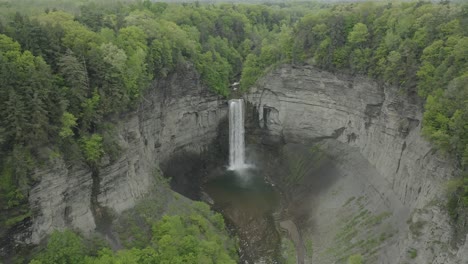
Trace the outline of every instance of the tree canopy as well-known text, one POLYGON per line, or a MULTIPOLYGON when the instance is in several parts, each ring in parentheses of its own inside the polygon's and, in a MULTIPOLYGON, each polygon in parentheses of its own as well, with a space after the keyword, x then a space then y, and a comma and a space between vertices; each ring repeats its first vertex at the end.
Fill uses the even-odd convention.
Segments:
POLYGON ((59 157, 70 163, 81 162, 96 170, 104 156, 118 155, 119 148, 113 143, 110 121, 112 116, 135 108, 153 80, 163 78, 189 65, 199 73, 203 83, 221 96, 230 96, 229 84, 239 80, 245 58, 253 53, 258 55, 264 50, 265 63, 274 62, 278 48, 274 45, 275 35, 281 33, 285 43, 289 43, 286 38, 288 31, 304 12, 301 8, 285 5, 179 4, 144 1, 102 1, 98 2, 80 1, 51 1, 5 1, 0 4, 0 137, 0 207, 4 213, 0 217, 0 235, 16 224, 31 216, 28 203, 28 194, 32 185, 40 180, 33 177, 35 168, 59 157))
POLYGON ((161 220, 153 222, 150 243, 142 247, 135 247, 115 252, 106 247, 98 249, 87 244, 85 240, 77 234, 69 230, 61 231, 56 231, 49 236, 47 246, 29 263, 34 264, 54 264, 58 263, 69 264, 108 264, 112 263, 120 264, 180 263, 233 264, 237 263, 236 245, 227 236, 224 230, 225 226, 223 218, 220 214, 211 212, 206 204, 197 201, 194 205, 195 210, 187 215, 164 215, 161 220))
MULTIPOLYGON (((330 4, 321 2, 252 4, 172 3, 146 1, 102 1, 97 4, 89 1, 8 1, 0 3, 0 179, 0 208, 7 211, 0 219, 1 231, 28 217, 27 198, 29 188, 37 179, 32 179, 32 170, 47 160, 61 155, 67 161, 79 159, 91 166, 97 166, 104 155, 111 155, 110 150, 116 150, 109 138, 109 117, 135 107, 154 79, 163 78, 187 65, 192 65, 199 73, 203 82, 215 92, 226 97, 230 96, 229 84, 240 80, 241 90, 245 92, 268 70, 282 63, 310 64, 329 71, 368 76, 399 88, 403 94, 425 101, 422 135, 433 143, 437 149, 456 160, 460 168, 466 172, 468 163, 468 4, 443 1, 436 3, 422 1, 382 3, 372 2, 330 4)), ((468 172, 465 181, 459 190, 468 206, 468 172)))

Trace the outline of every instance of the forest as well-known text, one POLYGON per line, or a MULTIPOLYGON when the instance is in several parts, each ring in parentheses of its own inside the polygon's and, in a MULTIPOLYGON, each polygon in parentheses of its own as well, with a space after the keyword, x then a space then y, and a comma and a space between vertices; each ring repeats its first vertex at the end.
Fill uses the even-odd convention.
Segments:
MULTIPOLYGON (((134 109, 150 87, 153 80, 163 78, 187 65, 194 67, 206 85, 222 97, 230 98, 230 83, 240 81, 241 90, 244 94, 268 71, 284 63, 299 65, 309 64, 328 71, 368 76, 386 85, 398 86, 402 96, 413 98, 424 107, 422 134, 440 153, 453 159, 461 171, 451 202, 452 207, 468 208, 468 4, 445 1, 434 3, 428 1, 383 3, 375 2, 331 4, 319 2, 288 2, 264 4, 202 3, 166 3, 146 1, 65 2, 59 5, 43 3, 25 7, 21 1, 1 1, 0 6, 0 184, 1 233, 31 215, 27 202, 28 190, 40 179, 32 178, 31 172, 48 161, 60 157, 71 163, 82 160, 91 168, 96 167, 104 156, 117 157, 120 149, 114 142, 113 119, 121 113, 134 109)), ((122 263, 134 263, 123 259, 134 257, 151 259, 152 249, 137 248, 115 255, 105 250, 93 263, 115 263, 112 258, 121 258, 122 263)), ((159 225, 167 225, 185 225, 181 219, 166 219, 159 225)), ((80 248, 79 238, 65 232, 66 240, 80 248)), ((57 263, 53 259, 43 255, 35 263, 57 263)), ((73 260, 60 263, 80 263, 73 260)), ((230 258, 224 252, 221 258, 230 258)), ((154 239, 162 239, 158 233, 154 239)))
POLYGON ((224 229, 224 220, 221 214, 211 212, 209 206, 201 202, 196 202, 193 210, 185 215, 163 216, 161 220, 152 223, 149 237, 135 240, 128 248, 113 252, 104 241, 97 239, 91 241, 69 230, 53 232, 48 239, 46 247, 39 253, 35 257, 30 263, 35 264, 60 263, 79 264, 140 264, 163 263, 221 263, 232 264, 237 263, 236 245, 229 239, 219 233, 219 229, 224 229))

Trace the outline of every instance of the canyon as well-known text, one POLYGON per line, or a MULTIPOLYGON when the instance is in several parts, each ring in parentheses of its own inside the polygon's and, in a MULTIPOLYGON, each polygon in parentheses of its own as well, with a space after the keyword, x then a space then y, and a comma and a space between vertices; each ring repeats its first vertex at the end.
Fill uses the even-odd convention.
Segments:
MULTIPOLYGON (((311 66, 282 65, 268 73, 256 83, 245 96, 248 141, 260 148, 275 147, 279 152, 278 160, 293 156, 307 164, 316 162, 316 158, 307 156, 311 148, 319 149, 333 165, 333 176, 315 181, 313 177, 319 172, 305 173, 284 192, 290 192, 290 197, 279 216, 280 225, 288 231, 298 252, 311 251, 300 258, 302 263, 334 263, 345 260, 350 254, 361 254, 372 263, 441 263, 468 264, 468 245, 465 238, 458 239, 446 209, 446 183, 457 174, 455 165, 438 153, 421 136, 422 107, 418 99, 399 92, 397 88, 376 82, 366 77, 327 72, 311 66)), ((47 166, 37 169, 35 176, 42 180, 30 190, 29 200, 32 216, 10 239, 9 244, 37 244, 55 229, 72 228, 88 235, 103 224, 102 219, 106 211, 118 215, 134 206, 138 200, 152 190, 155 170, 167 171, 174 156, 201 155, 214 149, 223 149, 228 143, 222 135, 227 133, 226 123, 228 112, 228 101, 211 92, 200 80, 200 76, 188 65, 185 69, 153 83, 138 106, 132 111, 116 118, 116 140, 121 150, 117 158, 105 157, 95 173, 83 164, 67 164, 60 158, 51 160, 47 166)), ((274 175, 269 179, 277 185, 287 176, 287 171, 280 176, 274 175)), ((184 173, 189 176, 191 168, 187 167, 184 173)))

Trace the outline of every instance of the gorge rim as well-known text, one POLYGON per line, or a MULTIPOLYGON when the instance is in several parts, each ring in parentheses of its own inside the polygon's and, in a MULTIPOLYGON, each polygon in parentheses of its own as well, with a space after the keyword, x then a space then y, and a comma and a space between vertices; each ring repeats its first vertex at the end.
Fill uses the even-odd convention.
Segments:
POLYGON ((224 1, 169 1, 61 0, 25 1, 4 0, 0 5, 0 260, 1 264, 109 263, 147 263, 276 264, 468 264, 468 2, 463 0, 423 1, 324 1, 224 1))

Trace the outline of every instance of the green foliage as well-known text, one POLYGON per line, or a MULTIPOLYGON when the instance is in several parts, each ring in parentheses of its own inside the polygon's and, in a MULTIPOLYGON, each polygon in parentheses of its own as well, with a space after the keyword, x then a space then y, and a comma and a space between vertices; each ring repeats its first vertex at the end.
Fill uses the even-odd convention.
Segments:
POLYGON ((218 93, 226 97, 229 93, 229 77, 231 74, 232 69, 228 62, 225 58, 221 57, 219 53, 209 51, 205 53, 198 56, 198 60, 196 66, 202 77, 208 85, 214 89, 218 93))
POLYGON ((99 110, 100 100, 101 102, 101 97, 98 92, 98 91, 95 90, 90 97, 86 98, 81 104, 81 130, 83 131, 87 131, 91 130, 92 125, 98 124, 101 118, 101 114, 99 110))
POLYGON ((149 53, 150 55, 150 60, 149 67, 154 74, 158 77, 164 77, 174 68, 173 51, 172 46, 169 40, 165 38, 159 40, 154 40, 151 45, 149 53))
POLYGON ((368 39, 369 35, 369 33, 368 29, 366 25, 362 23, 358 23, 354 25, 353 30, 349 33, 348 38, 348 42, 352 45, 356 46, 360 46, 364 44, 368 39))
POLYGON ((412 248, 408 250, 409 257, 412 259, 415 259, 417 256, 417 250, 413 248, 412 248))
POLYGON ((160 222, 153 226, 153 242, 157 244, 159 253, 164 253, 159 256, 160 262, 167 263, 236 263, 224 248, 224 241, 220 240, 215 233, 208 228, 209 224, 205 218, 197 214, 193 214, 185 218, 178 216, 164 216, 160 222))
POLYGON ((54 133, 60 119, 61 112, 56 106, 60 106, 57 101, 56 87, 49 67, 41 57, 35 56, 29 51, 22 51, 19 44, 6 35, 0 34, 0 146, 0 209, 5 210, 0 219, 1 229, 10 227, 29 216, 29 212, 26 207, 29 186, 32 181, 30 174, 37 164, 35 154, 36 150, 42 146, 49 143, 49 135, 54 133))
POLYGON ((53 84, 49 68, 41 57, 36 57, 29 51, 21 52, 19 44, 8 37, 0 34, 0 63, 1 67, 0 74, 1 83, 0 98, 2 102, 0 106, 0 124, 3 129, 1 137, 7 149, 11 149, 15 144, 34 145, 47 142, 47 137, 50 127, 46 126, 50 123, 55 124, 50 118, 55 116, 56 112, 53 108, 52 104, 54 97, 53 91, 57 88, 53 84))
POLYGON ((0 191, 1 189, 0 195, 1 201, 7 203, 3 204, 2 202, 1 206, 2 209, 7 209, 17 204, 18 199, 14 199, 17 197, 17 191, 15 183, 14 184, 13 170, 9 164, 3 164, 3 166, 2 171, 0 175, 0 191))
POLYGON ((468 205, 468 172, 463 172, 461 177, 453 180, 450 180, 447 184, 447 193, 448 197, 447 201, 447 205, 446 207, 449 215, 454 222, 458 222, 459 218, 460 210, 466 208, 468 205))
POLYGON ((282 263, 289 264, 293 264, 297 263, 297 253, 294 244, 291 240, 284 238, 281 241, 281 245, 282 255, 284 259, 284 262, 282 263))
POLYGON ((80 112, 80 107, 90 89, 89 78, 84 62, 79 60, 71 50, 67 50, 65 54, 59 58, 58 63, 62 77, 68 85, 68 89, 66 91, 66 98, 70 105, 69 108, 72 114, 78 115, 80 112))
MULTIPOLYGON (((333 65, 337 68, 344 68, 346 67, 348 63, 349 53, 349 49, 346 47, 342 47, 335 50, 333 56, 333 65)), ((316 54, 316 58, 320 60, 322 57, 325 62, 329 59, 327 57, 329 52, 330 46, 330 39, 326 38, 320 45, 319 49, 316 54)))
POLYGON ((340 227, 331 246, 325 251, 326 255, 332 256, 344 263, 355 263, 349 261, 361 261, 365 258, 367 262, 374 263, 376 260, 374 253, 385 244, 384 241, 391 237, 395 232, 391 226, 386 223, 391 215, 388 211, 378 214, 374 214, 364 208, 364 204, 369 201, 363 195, 355 199, 349 199, 347 202, 347 212, 342 218, 339 223, 340 227), (357 252, 361 253, 356 255, 357 252))
MULTIPOLYGON (((247 91, 268 70, 286 61, 296 64, 310 63, 327 70, 348 71, 353 74, 364 74, 397 86, 410 95, 417 93, 426 101, 422 134, 444 153, 455 158, 464 171, 468 163, 468 74, 468 21, 466 17, 466 3, 439 4, 428 2, 394 3, 390 5, 361 3, 331 5, 314 3, 287 3, 263 5, 240 4, 226 5, 185 4, 181 5, 146 1, 125 2, 103 1, 99 3, 49 0, 45 1, 9 1, 2 5, 0 26, 0 164, 9 164, 3 177, 6 183, 2 186, 1 203, 20 206, 32 181, 28 175, 37 163, 39 148, 59 141, 61 154, 72 152, 79 146, 86 161, 91 165, 96 165, 105 152, 116 152, 118 147, 110 142, 111 133, 100 126, 107 117, 134 107, 145 92, 153 78, 162 78, 191 64, 198 70, 204 83, 220 95, 230 95, 229 83, 240 81, 242 91, 247 91)), ((459 193, 468 202, 468 180, 459 193)))
MULTIPOLYGON (((5 181, 0 198, 2 206, 18 207, 18 214, 6 215, 1 218, 2 223, 8 219, 18 219, 27 214, 27 210, 20 209, 27 200, 28 190, 31 184, 39 179, 31 179, 31 171, 39 164, 44 164, 49 155, 42 155, 44 147, 54 149, 54 157, 63 157, 68 163, 83 159, 91 166, 96 167, 105 153, 112 159, 117 157, 119 149, 112 131, 103 125, 104 120, 135 107, 154 78, 160 79, 193 65, 200 73, 203 83, 219 94, 227 97, 230 93, 229 84, 239 81, 245 58, 252 53, 259 57, 259 65, 249 60, 242 86, 248 88, 273 64, 293 58, 293 24, 306 12, 301 8, 288 5, 241 5, 170 4, 147 1, 126 1, 118 2, 105 0, 97 2, 81 1, 9 1, 2 4, 0 26, 0 164, 10 164, 2 169, 6 171, 2 177, 5 181)), ((454 29, 454 25, 447 25, 447 31, 454 29)))
MULTIPOLYGON (((391 84, 399 86, 402 91, 413 97, 416 86, 418 94, 426 100, 422 133, 428 139, 443 153, 455 159, 462 170, 466 170, 468 163, 468 103, 468 32, 463 28, 468 28, 467 20, 462 18, 466 16, 466 4, 451 4, 443 5, 427 2, 397 3, 391 5, 343 4, 304 16, 294 27, 292 54, 298 54, 296 64, 305 61, 309 57, 311 62, 324 69, 348 71, 355 73, 366 74, 391 84)), ((463 197, 468 197, 468 186, 464 192, 463 197)))
POLYGON ((80 264, 85 263, 86 249, 82 238, 73 232, 68 230, 62 232, 56 231, 51 234, 48 240, 46 249, 35 258, 31 263, 42 264, 53 264, 57 263, 70 264, 80 264))
POLYGON ((459 207, 459 205, 458 196, 454 195, 451 195, 448 200, 447 203, 447 210, 450 217, 453 221, 456 221, 458 217, 458 214, 457 210, 459 207))
MULTIPOLYGON (((193 63, 201 75, 204 82, 219 94, 227 96, 229 92, 229 82, 236 81, 242 69, 242 60, 252 52, 258 53, 261 64, 255 66, 256 73, 252 75, 249 86, 272 64, 291 56, 291 24, 300 12, 288 13, 265 6, 228 6, 170 5, 146 1, 129 5, 105 5, 93 3, 83 3, 79 8, 73 3, 63 3, 62 7, 76 12, 49 10, 44 13, 34 13, 34 19, 19 13, 3 16, 0 39, 1 84, 0 97, 0 142, 1 146, 0 161, 2 167, 0 200, 4 209, 17 208, 27 200, 28 172, 34 167, 37 149, 50 142, 60 142, 64 156, 76 159, 75 153, 81 152, 84 159, 90 166, 96 166, 105 153, 111 156, 119 149, 112 141, 112 133, 102 126, 103 119, 107 116, 127 109, 137 102, 153 77, 164 77, 189 62, 193 63)), ((102 258, 125 259, 123 263, 132 263, 137 252, 127 251, 115 255, 105 251, 102 258)), ((28 211, 18 210, 19 214, 0 218, 9 226, 30 216, 28 211)), ((204 243, 202 249, 193 251, 202 258, 219 249, 209 243, 204 243)), ((209 218, 210 225, 218 227, 224 226, 224 220, 219 214, 209 218)), ((194 216, 193 221, 204 227, 206 223, 194 216)), ((226 263, 222 254, 213 262, 226 263)), ((207 208, 200 205, 200 211, 205 212, 207 208)), ((31 10, 23 6, 17 10, 31 10)), ((35 7, 39 3, 29 3, 35 7)))
POLYGON ((435 90, 432 94, 427 97, 423 122, 423 134, 438 146, 443 151, 453 153, 460 162, 462 166, 466 166, 466 156, 468 140, 468 108, 466 102, 468 98, 468 74, 457 78, 450 82, 448 87, 445 91, 441 89, 435 90))
POLYGON ((65 138, 70 137, 74 135, 73 128, 76 127, 77 123, 76 124, 77 119, 73 114, 66 112, 64 112, 61 119, 62 125, 59 135, 61 138, 65 138))
POLYGON ((31 217, 31 213, 30 211, 26 211, 25 213, 22 212, 18 215, 14 216, 10 218, 5 221, 5 227, 8 228, 13 226, 18 223, 19 223, 27 218, 31 217))
POLYGON ((203 48, 203 49, 208 51, 217 52, 220 57, 225 58, 227 62, 231 68, 229 74, 229 78, 233 78, 235 74, 239 73, 241 69, 242 61, 241 55, 239 53, 231 44, 228 39, 219 37, 214 37, 210 36, 207 41, 203 48))
POLYGON ((235 250, 226 235, 221 234, 225 227, 223 222, 220 226, 213 225, 209 218, 205 214, 218 218, 219 214, 213 214, 207 205, 202 203, 198 203, 194 205, 201 212, 188 214, 183 216, 164 216, 160 221, 153 223, 151 234, 151 243, 144 244, 139 248, 126 249, 114 252, 107 248, 101 249, 95 257, 91 257, 82 238, 70 231, 54 232, 50 237, 46 248, 31 263, 41 264, 72 263, 98 264, 105 263, 207 263, 236 263, 235 250))
POLYGON ((254 53, 248 54, 244 63, 240 82, 240 86, 243 91, 247 91, 257 80, 260 77, 270 68, 280 63, 292 60, 293 54, 293 44, 290 36, 292 33, 291 29, 283 25, 279 32, 273 32, 269 34, 261 41, 259 50, 257 55, 254 53))
POLYGON ((99 47, 102 53, 103 59, 108 64, 119 72, 123 72, 126 65, 127 57, 125 51, 119 48, 115 45, 112 43, 107 43, 103 44, 99 47))
POLYGON ((313 252, 314 254, 313 247, 314 249, 312 239, 311 240, 310 238, 305 240, 305 246, 306 252, 309 258, 312 258, 313 256, 313 252))
POLYGON ((101 135, 97 134, 92 134, 91 136, 87 137, 83 137, 80 141, 81 148, 85 157, 86 161, 92 164, 97 164, 104 153, 103 148, 103 139, 101 135))
POLYGON ((0 222, 2 222, 2 228, 1 226, 0 231, 4 228, 8 228, 25 219, 26 218, 31 216, 31 213, 24 204, 27 202, 24 192, 20 189, 15 181, 14 172, 11 162, 7 162, 1 165, 3 171, 0 171, 0 209, 5 212, 0 218, 0 222), (15 208, 17 210, 10 210, 15 208))
POLYGON ((354 254, 356 255, 351 255, 348 259, 348 264, 361 264, 363 263, 363 259, 361 255, 359 254, 354 254))
POLYGON ((368 48, 364 48, 366 49, 355 49, 352 53, 350 57, 350 65, 354 72, 363 73, 367 72, 369 66, 368 65, 372 55, 372 50, 368 48))
POLYGON ((246 59, 242 73, 241 85, 242 89, 246 91, 247 89, 251 87, 262 74, 263 72, 263 67, 259 60, 257 56, 253 54, 249 54, 246 59))

